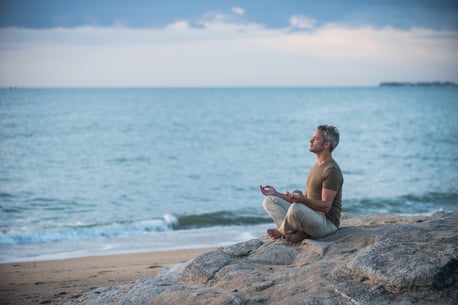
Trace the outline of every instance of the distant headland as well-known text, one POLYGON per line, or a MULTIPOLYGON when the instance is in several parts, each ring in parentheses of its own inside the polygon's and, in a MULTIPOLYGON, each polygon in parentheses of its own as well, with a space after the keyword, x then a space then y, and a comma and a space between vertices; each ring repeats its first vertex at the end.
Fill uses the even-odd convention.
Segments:
POLYGON ((433 82, 383 82, 378 85, 381 87, 454 87, 458 86, 458 84, 457 84, 453 82, 444 82, 437 81, 433 82))

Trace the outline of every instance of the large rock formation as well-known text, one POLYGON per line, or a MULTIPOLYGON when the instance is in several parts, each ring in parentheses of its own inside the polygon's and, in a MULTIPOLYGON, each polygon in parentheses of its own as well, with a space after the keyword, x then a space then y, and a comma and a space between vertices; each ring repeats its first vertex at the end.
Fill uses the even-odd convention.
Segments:
POLYGON ((431 216, 404 217, 384 215, 346 216, 337 232, 319 240, 305 240, 300 244, 292 246, 281 240, 273 242, 266 237, 252 240, 203 254, 191 261, 164 269, 157 277, 140 279, 128 285, 94 289, 68 304, 309 304, 445 304, 458 305, 458 213, 436 213, 431 216))

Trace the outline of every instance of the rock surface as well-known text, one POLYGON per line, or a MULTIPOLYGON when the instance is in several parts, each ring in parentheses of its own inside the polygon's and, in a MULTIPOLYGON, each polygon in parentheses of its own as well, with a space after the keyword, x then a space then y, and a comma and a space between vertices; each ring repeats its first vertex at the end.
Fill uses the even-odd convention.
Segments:
POLYGON ((458 212, 450 213, 437 212, 431 216, 405 217, 386 215, 345 216, 338 231, 319 240, 305 240, 297 245, 288 245, 282 240, 272 241, 265 237, 248 241, 203 254, 191 261, 163 269, 157 277, 140 279, 130 284, 116 287, 100 288, 88 291, 79 298, 66 304, 274 304, 406 304, 458 304, 458 212))

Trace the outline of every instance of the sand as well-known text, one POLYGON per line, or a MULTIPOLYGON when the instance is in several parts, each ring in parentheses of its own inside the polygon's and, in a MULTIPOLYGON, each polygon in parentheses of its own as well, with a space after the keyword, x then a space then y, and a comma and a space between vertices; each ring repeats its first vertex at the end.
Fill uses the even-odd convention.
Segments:
POLYGON ((34 304, 59 304, 69 299, 76 298, 89 289, 99 287, 113 286, 131 282, 143 277, 155 276, 163 267, 172 265, 190 260, 201 254, 216 249, 214 248, 197 249, 181 250, 119 255, 101 256, 79 258, 59 260, 0 264, 0 304, 19 304, 23 305, 34 304))

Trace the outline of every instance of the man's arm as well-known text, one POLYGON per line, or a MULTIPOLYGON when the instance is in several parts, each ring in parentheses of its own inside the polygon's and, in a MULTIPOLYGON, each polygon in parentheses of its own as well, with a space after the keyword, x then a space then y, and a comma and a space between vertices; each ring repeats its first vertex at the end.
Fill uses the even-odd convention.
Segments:
POLYGON ((302 192, 297 190, 292 193, 290 198, 292 202, 297 203, 301 203, 306 205, 312 209, 322 212, 326 214, 331 210, 332 204, 337 192, 332 190, 322 188, 322 193, 322 197, 321 195, 322 200, 310 199, 303 195, 302 192))
POLYGON ((268 185, 264 186, 260 185, 260 190, 263 195, 268 196, 273 196, 281 198, 290 202, 292 202, 291 199, 291 198, 289 193, 283 194, 279 192, 273 187, 268 185))

